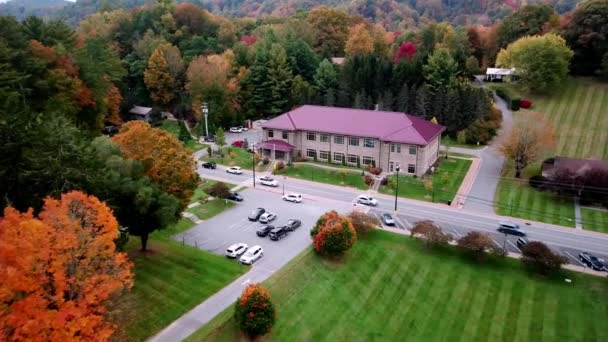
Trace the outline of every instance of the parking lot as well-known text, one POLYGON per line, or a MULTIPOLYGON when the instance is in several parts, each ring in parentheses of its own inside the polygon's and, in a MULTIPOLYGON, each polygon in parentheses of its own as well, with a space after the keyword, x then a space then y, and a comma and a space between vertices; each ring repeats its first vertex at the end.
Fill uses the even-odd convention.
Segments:
POLYGON ((283 201, 280 193, 249 189, 242 192, 244 200, 232 208, 208 220, 181 234, 175 236, 175 239, 204 250, 223 255, 227 247, 233 244, 242 242, 249 246, 260 245, 264 251, 264 256, 255 263, 255 267, 263 267, 271 271, 277 270, 311 243, 309 232, 319 217, 326 211, 325 206, 320 205, 314 200, 304 198, 303 203, 294 203, 283 201), (256 232, 263 224, 258 222, 252 222, 247 219, 250 212, 257 207, 262 207, 277 214, 277 218, 269 224, 276 226, 284 225, 289 219, 298 219, 302 221, 302 225, 279 241, 272 241, 267 237, 263 238, 257 237, 256 232))
MULTIPOLYGON (((505 235, 495 230, 498 227, 486 227, 482 230, 477 226, 473 224, 469 227, 465 227, 460 224, 451 223, 449 218, 436 217, 433 221, 439 225, 445 233, 451 234, 456 240, 473 230, 482 231, 489 234, 497 245, 504 248, 509 252, 521 254, 521 250, 517 245, 518 236, 505 235)), ((555 251, 566 257, 569 263, 578 266, 585 266, 578 258, 579 253, 584 251, 555 245, 548 245, 555 251)), ((401 213, 397 215, 393 215, 395 222, 395 227, 400 229, 409 230, 415 222, 420 221, 420 217, 401 213)), ((375 216, 380 220, 381 213, 389 211, 374 208, 368 212, 375 216)), ((529 241, 535 241, 535 235, 528 232, 526 239, 529 241)), ((592 253, 600 259, 608 260, 608 255, 592 253)), ((521 229, 526 233, 526 226, 522 226, 521 229)))

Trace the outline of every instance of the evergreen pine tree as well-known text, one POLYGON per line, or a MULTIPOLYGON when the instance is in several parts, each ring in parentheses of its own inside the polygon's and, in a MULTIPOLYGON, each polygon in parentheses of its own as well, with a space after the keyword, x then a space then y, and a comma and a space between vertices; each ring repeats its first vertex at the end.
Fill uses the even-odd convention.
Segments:
POLYGON ((334 90, 333 88, 329 88, 325 95, 324 102, 326 107, 327 106, 335 106, 335 99, 334 90))
POLYGON ((251 68, 251 76, 249 80, 252 87, 252 92, 251 101, 253 105, 258 113, 270 113, 270 101, 268 101, 272 96, 271 86, 268 75, 269 63, 269 57, 267 48, 267 44, 260 44, 256 50, 255 58, 251 68))
POLYGON ((424 84, 417 90, 416 95, 416 100, 414 110, 415 115, 423 118, 427 116, 428 108, 429 108, 430 96, 428 88, 426 84, 424 84))
POLYGON ((279 44, 273 44, 270 53, 271 57, 270 58, 268 72, 268 81, 270 88, 271 96, 270 101, 270 113, 275 114, 280 114, 287 110, 290 104, 291 86, 293 78, 287 59, 285 51, 279 44))
POLYGON ((383 94, 379 101, 379 103, 381 107, 380 109, 386 111, 393 111, 394 107, 394 100, 393 95, 390 89, 386 89, 383 94))
POLYGON ((358 92, 355 96, 352 106, 352 108, 359 109, 363 109, 363 100, 361 92, 358 92))
POLYGON ((408 113, 409 95, 409 88, 407 84, 408 83, 403 83, 396 100, 397 111, 401 112, 408 113))

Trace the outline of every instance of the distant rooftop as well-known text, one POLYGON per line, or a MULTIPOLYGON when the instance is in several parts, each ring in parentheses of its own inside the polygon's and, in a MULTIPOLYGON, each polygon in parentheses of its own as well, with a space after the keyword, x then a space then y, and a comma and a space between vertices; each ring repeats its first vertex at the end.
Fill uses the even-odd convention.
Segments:
POLYGON ((486 73, 486 75, 491 75, 508 76, 513 75, 515 72, 515 68, 508 69, 502 68, 487 68, 486 73))
POLYGON ((277 117, 262 124, 262 128, 293 131, 297 130, 318 132, 361 137, 377 138, 383 141, 421 145, 426 145, 445 130, 442 126, 414 116, 399 112, 379 111, 346 108, 305 105, 277 117))
POLYGON ((145 115, 149 114, 152 110, 153 108, 148 107, 134 106, 129 112, 129 113, 139 115, 145 115))

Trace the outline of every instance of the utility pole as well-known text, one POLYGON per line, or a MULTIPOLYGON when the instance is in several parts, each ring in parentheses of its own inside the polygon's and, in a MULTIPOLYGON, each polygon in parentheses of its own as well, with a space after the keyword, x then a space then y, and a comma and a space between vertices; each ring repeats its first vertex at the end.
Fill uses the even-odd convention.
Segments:
POLYGON ((396 184, 395 197, 394 206, 395 214, 397 211, 397 201, 399 185, 399 175, 400 167, 398 164, 395 169, 396 171, 396 184))
POLYGON ((252 149, 253 150, 252 155, 252 161, 253 179, 253 187, 254 189, 256 184, 255 179, 255 167, 256 169, 255 160, 255 144, 253 144, 252 149))
POLYGON ((204 115, 205 123, 205 133, 207 137, 209 136, 208 127, 208 115, 209 109, 208 111, 208 106, 207 102, 203 102, 202 107, 202 111, 204 115))

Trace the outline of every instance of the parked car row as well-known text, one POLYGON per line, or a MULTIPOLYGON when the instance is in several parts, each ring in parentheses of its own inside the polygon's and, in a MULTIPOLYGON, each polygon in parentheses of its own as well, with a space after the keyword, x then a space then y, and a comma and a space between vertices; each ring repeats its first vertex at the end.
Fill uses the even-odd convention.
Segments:
POLYGON ((261 246, 257 245, 249 247, 244 243, 237 243, 239 244, 234 244, 228 247, 225 254, 228 258, 236 258, 240 256, 239 262, 250 265, 261 258, 263 255, 263 249, 261 246))
POLYGON ((241 133, 245 131, 248 131, 248 129, 247 127, 239 126, 234 126, 236 127, 231 127, 229 130, 229 132, 234 133, 241 133))
POLYGON ((272 241, 277 241, 283 238, 290 232, 294 231, 301 226, 301 221, 296 219, 289 219, 285 225, 274 227, 276 226, 270 225, 264 225, 256 231, 256 235, 260 237, 264 237, 268 236, 272 241))

